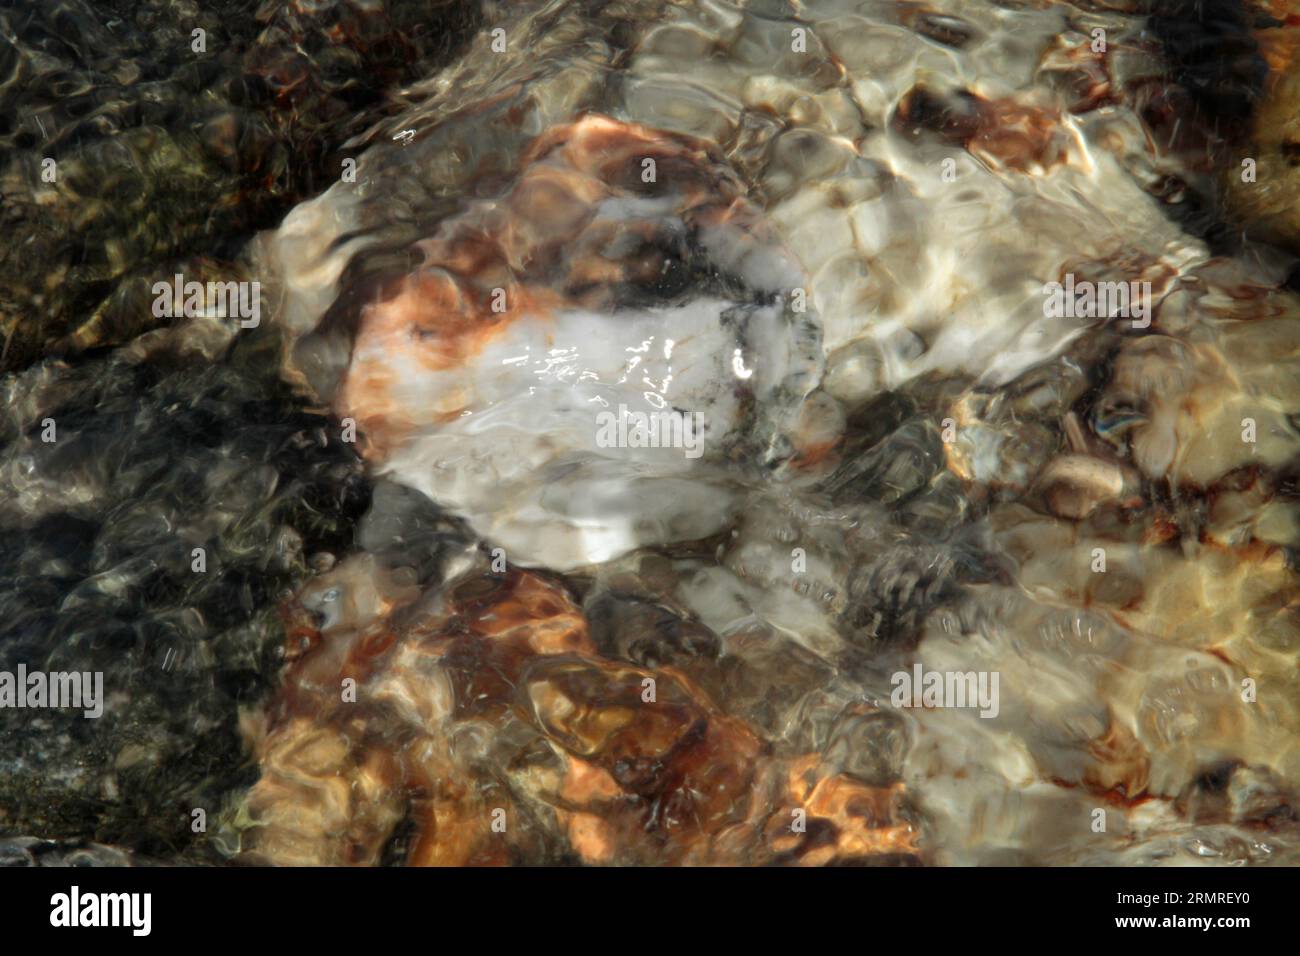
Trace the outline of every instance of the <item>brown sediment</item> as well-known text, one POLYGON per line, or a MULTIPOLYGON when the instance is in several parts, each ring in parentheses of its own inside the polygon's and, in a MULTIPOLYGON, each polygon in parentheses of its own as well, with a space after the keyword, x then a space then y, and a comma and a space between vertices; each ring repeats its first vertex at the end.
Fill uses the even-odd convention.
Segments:
POLYGON ((1155 546, 1165 545, 1175 541, 1182 536, 1183 531, 1173 516, 1161 507, 1153 510, 1143 531, 1142 543, 1146 545, 1155 546))
POLYGON ((1089 112, 1113 101, 1112 79, 1108 70, 1108 53, 1094 51, 1089 37, 1080 36, 1068 39, 1061 35, 1044 53, 1039 64, 1040 71, 1061 77, 1058 82, 1070 92, 1069 111, 1078 114, 1089 112))
POLYGON ((773 831, 780 832, 780 816, 774 816, 769 822, 769 839, 782 841, 784 853, 793 853, 802 865, 822 865, 838 859, 863 859, 880 855, 917 854, 918 829, 907 821, 903 805, 904 787, 900 782, 881 787, 867 785, 846 774, 833 772, 814 754, 793 761, 788 772, 788 796, 793 806, 804 808, 810 821, 830 823, 832 839, 820 847, 808 846, 808 838, 792 840, 784 834, 774 838, 773 831))
POLYGON ((1229 212, 1252 238, 1300 250, 1300 214, 1297 210, 1300 180, 1296 167, 1300 149, 1300 64, 1296 58, 1300 47, 1300 16, 1292 3, 1277 0, 1264 6, 1261 12, 1280 21, 1255 30, 1253 34, 1268 68, 1260 101, 1254 111, 1248 142, 1237 145, 1222 172, 1229 212), (1243 180, 1242 159, 1255 161, 1254 177, 1249 181, 1243 180))
POLYGON ((1083 777, 1084 785, 1099 792, 1122 794, 1125 802, 1130 804, 1144 798, 1147 793, 1150 775, 1150 755, 1130 729, 1113 717, 1105 735, 1090 742, 1086 753, 1095 761, 1086 766, 1083 777))
POLYGON ((1045 171, 1069 161, 1070 140, 1064 131, 1059 113, 1052 108, 1010 98, 990 100, 965 90, 940 93, 923 86, 915 86, 899 103, 892 120, 895 129, 912 138, 927 134, 936 136, 944 142, 965 147, 970 153, 994 168, 1004 168, 1024 173, 1045 171))
MULTIPOLYGON (((287 630, 293 651, 282 689, 253 734, 262 777, 247 796, 244 852, 249 860, 286 865, 378 863, 404 820, 413 829, 403 860, 410 865, 485 865, 509 863, 549 840, 552 852, 592 863, 820 863, 917 854, 917 828, 904 809, 902 784, 871 787, 829 766, 818 754, 778 759, 752 726, 722 712, 692 680, 674 667, 644 668, 598 657, 585 618, 565 587, 543 575, 511 570, 503 575, 473 575, 443 593, 347 601, 351 612, 319 629, 299 623, 287 630), (506 740, 541 742, 546 755, 507 757, 532 765, 519 779, 474 757, 470 751, 507 746, 506 740), (339 691, 348 677, 356 681, 355 702, 339 691), (479 741, 466 750, 460 739, 479 741)), ((300 620, 324 585, 343 590, 373 568, 344 565, 288 606, 289 618, 300 620)))
POLYGON ((1069 161, 1070 140, 1063 134, 1060 115, 1050 108, 1017 102, 1011 99, 984 101, 980 127, 968 145, 972 154, 991 164, 1022 172, 1040 172, 1069 161))
POLYGON ((525 690, 535 721, 564 752, 568 766, 563 791, 578 815, 576 825, 580 836, 596 832, 614 837, 613 844, 625 861, 679 863, 713 855, 707 846, 712 835, 743 820, 756 762, 765 748, 756 735, 739 720, 722 715, 685 678, 669 669, 651 671, 610 662, 566 662, 556 660, 531 671, 525 690), (596 828, 591 814, 603 822, 596 828))
MULTIPOLYGON (((541 577, 517 572, 486 580, 478 593, 466 588, 443 604, 398 624, 391 615, 410 605, 420 592, 362 605, 350 595, 374 569, 355 562, 328 575, 337 601, 350 601, 356 613, 331 624, 324 632, 308 630, 310 646, 302 646, 303 626, 291 630, 293 657, 256 749, 263 775, 247 798, 247 813, 254 824, 245 847, 255 859, 288 864, 374 863, 396 824, 409 817, 417 829, 410 857, 415 862, 451 864, 505 862, 509 840, 492 840, 494 813, 504 811, 507 828, 515 805, 500 786, 472 786, 443 727, 453 714, 478 719, 506 712, 524 661, 537 653, 591 653, 584 622, 564 589, 541 577), (348 700, 344 680, 355 681, 354 700, 348 700)), ((300 599, 291 606, 291 615, 307 614, 300 599)))
POLYGON ((1270 74, 1266 82, 1266 89, 1275 89, 1281 79, 1292 67, 1295 62, 1297 51, 1300 51, 1300 24, 1293 24, 1283 28, 1273 28, 1256 31, 1261 53, 1268 65, 1270 74))

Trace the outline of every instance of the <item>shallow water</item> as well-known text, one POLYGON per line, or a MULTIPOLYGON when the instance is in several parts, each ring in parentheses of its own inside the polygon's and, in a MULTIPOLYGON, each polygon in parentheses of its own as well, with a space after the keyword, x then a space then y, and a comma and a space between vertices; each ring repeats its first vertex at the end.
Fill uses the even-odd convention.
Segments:
MULTIPOLYGON (((1297 299, 1286 287, 1294 257, 1217 206, 1224 169, 1239 166, 1237 98, 1267 95, 1248 65, 1204 85, 1180 70, 1181 40, 1140 5, 982 2, 520 3, 438 14, 464 26, 374 102, 318 132, 311 176, 231 202, 240 223, 179 240, 180 265, 146 261, 111 273, 113 283, 224 276, 261 286, 256 329, 214 312, 152 324, 141 292, 128 324, 96 328, 8 375, 0 466, 5 667, 104 670, 104 718, 5 711, 3 829, 103 841, 152 857, 285 863, 1296 863, 1300 628, 1294 609, 1297 299), (1064 288, 1105 290, 1110 303, 1052 298, 1064 288), (658 415, 666 440, 636 440, 637 423, 658 415)), ((38 202, 39 162, 15 160, 38 202)), ((291 102, 293 116, 331 115, 310 98, 291 102)))

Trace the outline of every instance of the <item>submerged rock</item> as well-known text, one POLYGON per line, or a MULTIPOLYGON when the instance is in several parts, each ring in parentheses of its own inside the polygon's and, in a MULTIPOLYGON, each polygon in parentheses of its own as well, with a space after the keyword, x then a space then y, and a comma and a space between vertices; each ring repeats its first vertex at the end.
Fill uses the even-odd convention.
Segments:
POLYGON ((243 851, 251 861, 303 865, 376 863, 395 850, 408 865, 448 865, 556 862, 668 864, 736 864, 895 861, 915 854, 917 832, 898 781, 874 787, 815 755, 779 758, 745 721, 722 712, 694 682, 674 667, 645 668, 598 657, 581 610, 559 583, 529 572, 486 575, 472 562, 443 586, 422 592, 390 581, 384 593, 369 597, 376 578, 363 564, 344 567, 313 584, 353 610, 345 619, 303 617, 288 633, 293 661, 283 688, 254 737, 262 775, 230 825, 241 834, 243 851))
POLYGON ((501 544, 515 561, 565 570, 614 558, 636 547, 707 537, 719 531, 736 509, 735 479, 772 480, 812 464, 837 437, 833 409, 809 408, 804 400, 818 386, 822 361, 816 316, 789 303, 799 270, 740 192, 737 182, 700 143, 591 115, 572 125, 557 126, 527 147, 518 179, 500 198, 474 202, 408 251, 418 270, 391 281, 379 301, 363 306, 349 344, 323 330, 294 344, 292 369, 331 398, 337 415, 357 422, 371 466, 467 518, 479 533, 501 544))

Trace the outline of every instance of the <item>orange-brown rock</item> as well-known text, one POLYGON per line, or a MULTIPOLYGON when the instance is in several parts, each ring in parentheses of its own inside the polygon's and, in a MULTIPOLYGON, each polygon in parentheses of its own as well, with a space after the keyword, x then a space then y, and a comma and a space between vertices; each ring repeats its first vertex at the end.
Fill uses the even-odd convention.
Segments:
POLYGON ((251 731, 262 774, 245 803, 245 859, 284 865, 364 865, 397 860, 412 865, 485 865, 544 860, 610 864, 729 864, 857 862, 915 856, 917 830, 902 808, 902 785, 869 787, 818 757, 778 758, 753 726, 723 712, 694 681, 675 667, 645 668, 599 657, 578 604, 558 581, 530 572, 478 573, 425 593, 362 556, 313 581, 287 609, 291 655, 281 691, 251 731))

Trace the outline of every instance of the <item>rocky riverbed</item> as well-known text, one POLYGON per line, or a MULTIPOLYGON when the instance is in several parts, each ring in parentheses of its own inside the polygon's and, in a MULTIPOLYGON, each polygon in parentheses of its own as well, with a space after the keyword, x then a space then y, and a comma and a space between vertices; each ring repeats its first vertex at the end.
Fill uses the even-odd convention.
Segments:
POLYGON ((102 672, 104 716, 50 707, 0 711, 0 858, 7 862, 362 864, 1262 864, 1300 861, 1300 620, 1297 616, 1297 189, 1291 153, 1300 13, 1287 4, 823 1, 294 3, 0 5, 3 216, 14 239, 0 256, 4 407, 0 434, 0 671, 102 672), (255 291, 256 310, 231 311, 224 286, 255 291))

